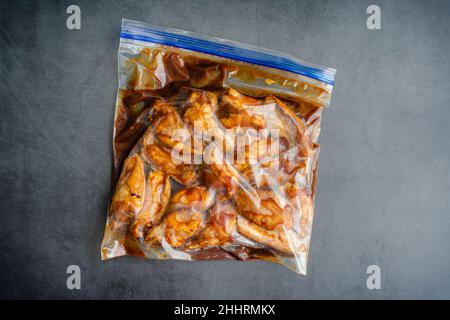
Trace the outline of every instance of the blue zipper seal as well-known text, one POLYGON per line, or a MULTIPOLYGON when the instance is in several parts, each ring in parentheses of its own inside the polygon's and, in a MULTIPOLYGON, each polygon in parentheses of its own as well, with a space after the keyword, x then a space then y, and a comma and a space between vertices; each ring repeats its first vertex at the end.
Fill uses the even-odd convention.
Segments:
POLYGON ((190 33, 174 30, 171 32, 160 30, 152 26, 124 19, 122 25, 121 38, 141 41, 176 47, 182 49, 190 50, 240 61, 262 66, 283 70, 318 80, 330 85, 334 85, 334 78, 336 71, 330 68, 320 68, 308 66, 298 63, 294 57, 290 59, 286 57, 276 55, 266 52, 262 49, 258 51, 241 47, 244 45, 235 42, 209 38, 210 39, 202 39, 194 36, 190 33), (227 44, 232 43, 233 45, 227 44))

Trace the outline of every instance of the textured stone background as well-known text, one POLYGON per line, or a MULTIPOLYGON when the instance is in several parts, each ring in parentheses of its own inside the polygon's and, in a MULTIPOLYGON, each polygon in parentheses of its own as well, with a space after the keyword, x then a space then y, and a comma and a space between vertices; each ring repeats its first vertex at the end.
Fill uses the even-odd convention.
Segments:
POLYGON ((183 298, 250 299, 358 298, 450 298, 450 72, 449 1, 126 1, 77 1, 1 1, 0 6, 0 292, 0 298, 183 298), (230 39, 286 52, 310 62, 336 67, 338 71, 332 104, 323 117, 317 200, 308 277, 299 276, 281 266, 269 263, 149 261, 127 257, 101 263, 99 254, 110 187, 112 122, 117 81, 116 70, 120 22, 123 17, 230 39), (366 27, 366 9, 369 4, 379 4, 382 10, 382 31, 369 31, 366 27), (82 8, 82 29, 70 32, 65 26, 67 6, 74 3, 82 8), (82 290, 69 291, 66 287, 66 266, 78 264, 82 271, 82 290), (371 291, 366 288, 366 267, 372 264, 380 265, 382 272, 382 289, 371 291))

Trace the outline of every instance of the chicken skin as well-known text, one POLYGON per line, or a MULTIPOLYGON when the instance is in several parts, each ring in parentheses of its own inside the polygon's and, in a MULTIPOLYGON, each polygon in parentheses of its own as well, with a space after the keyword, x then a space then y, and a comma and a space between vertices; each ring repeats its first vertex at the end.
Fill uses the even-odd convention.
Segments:
POLYGON ((126 159, 123 166, 122 171, 116 186, 115 192, 111 201, 108 222, 103 241, 103 245, 102 256, 105 258, 117 251, 123 252, 123 243, 126 237, 128 228, 135 214, 141 210, 144 200, 145 183, 144 164, 139 155, 135 154, 126 159))
POLYGON ((132 230, 134 236, 142 242, 147 231, 159 222, 164 214, 170 199, 171 189, 169 176, 161 172, 157 171, 155 172, 150 172, 147 179, 144 205, 141 211, 136 215, 132 230))

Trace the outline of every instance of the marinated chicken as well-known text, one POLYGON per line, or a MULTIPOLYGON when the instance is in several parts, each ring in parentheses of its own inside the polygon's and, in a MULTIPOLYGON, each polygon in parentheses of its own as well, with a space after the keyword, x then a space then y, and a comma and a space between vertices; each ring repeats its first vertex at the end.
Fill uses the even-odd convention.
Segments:
POLYGON ((231 244, 233 240, 232 233, 235 228, 237 215, 237 211, 231 201, 221 201, 219 200, 211 210, 206 227, 201 231, 195 239, 189 244, 188 249, 193 250, 203 249, 218 246, 226 246, 231 244))
POLYGON ((242 235, 250 242, 272 248, 283 254, 293 255, 305 245, 304 239, 309 236, 313 209, 313 196, 308 196, 304 187, 314 147, 306 133, 306 126, 296 113, 281 100, 270 95, 263 99, 249 97, 233 89, 227 89, 221 97, 212 92, 193 89, 184 91, 186 102, 155 100, 147 113, 150 125, 145 132, 136 148, 141 151, 126 160, 111 206, 111 212, 122 225, 131 224, 131 234, 145 248, 155 247, 172 248, 176 250, 205 250, 210 248, 242 245, 242 235), (185 163, 173 157, 173 149, 188 151, 191 161, 197 154, 202 156, 200 164, 185 163), (170 178, 186 187, 172 194, 170 178), (177 130, 191 133, 187 138, 177 139, 177 130), (143 175, 145 162, 150 168, 146 183, 143 175), (137 181, 139 176, 142 185, 128 186, 128 180, 137 181), (227 129, 235 134, 230 142, 227 129), (240 240, 234 239, 234 234, 240 236, 240 240))
POLYGON ((280 262, 304 274, 312 227, 319 146, 318 139, 322 109, 329 102, 330 88, 321 82, 289 72, 191 51, 159 45, 153 47, 125 48, 119 65, 120 79, 114 126, 114 163, 113 182, 115 186, 109 208, 108 221, 102 246, 102 257, 106 259, 126 254, 162 259, 233 259, 244 260, 261 259, 280 262))
POLYGON ((179 144, 184 142, 172 139, 172 134, 178 129, 183 129, 184 125, 176 110, 165 102, 157 102, 154 104, 155 112, 154 121, 155 127, 149 127, 144 134, 142 138, 142 157, 157 170, 165 172, 178 182, 185 185, 189 185, 195 182, 198 177, 194 166, 182 163, 178 163, 178 159, 174 159, 172 150, 179 144))
POLYGON ((145 180, 144 163, 138 155, 134 154, 125 160, 120 177, 116 185, 115 191, 110 204, 108 221, 103 242, 102 253, 103 257, 109 257, 116 254, 120 255, 125 253, 124 243, 128 230, 128 228, 135 214, 139 212, 143 206, 145 189, 145 180))
POLYGON ((135 217, 132 231, 134 236, 141 241, 143 240, 148 230, 159 222, 164 214, 170 199, 171 189, 169 176, 162 172, 157 171, 153 172, 150 172, 147 179, 146 189, 143 208, 140 211, 135 217))
POLYGON ((154 114, 152 117, 154 118, 153 125, 154 134, 161 143, 170 148, 173 148, 184 141, 178 141, 173 139, 174 135, 175 135, 177 130, 185 129, 185 125, 183 121, 175 108, 169 104, 165 102, 158 100, 153 105, 154 114))
POLYGON ((258 113, 262 111, 261 107, 262 104, 259 100, 244 96, 235 90, 234 89, 230 89, 227 94, 223 96, 220 111, 220 122, 228 129, 240 127, 245 128, 253 128, 257 130, 267 128, 266 120, 263 114, 258 113))
POLYGON ((257 190, 258 201, 257 202, 253 199, 244 191, 240 189, 233 198, 236 204, 239 214, 245 217, 253 223, 268 230, 273 230, 280 225, 288 229, 292 229, 293 225, 293 211, 292 204, 285 198, 280 199, 274 192, 263 190, 257 190))
POLYGON ((187 241, 200 232, 200 230, 204 227, 206 218, 204 212, 199 211, 195 209, 183 209, 169 212, 166 219, 165 234, 165 238, 168 244, 173 247, 178 248, 186 244, 187 241))
POLYGON ((201 211, 206 211, 213 206, 215 201, 216 195, 215 191, 206 187, 202 186, 196 186, 192 187, 180 190, 180 191, 173 195, 170 201, 170 207, 172 210, 189 209, 193 209, 201 211))
POLYGON ((157 232, 150 232, 147 236, 146 240, 148 244, 153 244, 164 241, 172 247, 179 248, 185 245, 206 226, 206 222, 207 210, 211 208, 215 202, 216 195, 214 191, 202 186, 185 188, 173 195, 170 200, 168 211, 163 223, 156 228, 157 232), (162 239, 161 234, 162 229, 164 234, 164 240, 162 239))

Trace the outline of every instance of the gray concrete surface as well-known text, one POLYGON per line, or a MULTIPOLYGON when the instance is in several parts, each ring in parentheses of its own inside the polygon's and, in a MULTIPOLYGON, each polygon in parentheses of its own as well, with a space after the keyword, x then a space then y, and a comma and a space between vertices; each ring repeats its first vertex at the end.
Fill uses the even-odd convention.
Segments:
POLYGON ((0 298, 37 298, 202 299, 407 298, 450 298, 450 61, 450 1, 71 1, 1 1, 0 6, 0 285, 0 298), (324 113, 319 168, 318 191, 308 276, 299 276, 281 266, 272 263, 148 261, 135 258, 122 258, 101 263, 99 253, 110 186, 112 121, 117 80, 116 71, 119 27, 122 17, 188 30, 280 50, 314 63, 336 67, 338 71, 332 106, 324 113), (382 31, 369 31, 366 27, 366 7, 377 3, 382 9, 382 31), (80 31, 68 31, 65 26, 67 6, 74 3, 81 7, 82 25, 80 31), (382 272, 382 290, 367 290, 366 285, 366 267, 373 264, 379 265, 382 272), (66 289, 66 267, 72 264, 80 265, 82 273, 82 290, 66 289))

